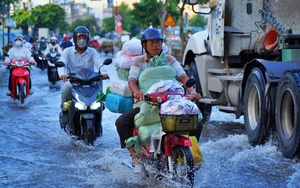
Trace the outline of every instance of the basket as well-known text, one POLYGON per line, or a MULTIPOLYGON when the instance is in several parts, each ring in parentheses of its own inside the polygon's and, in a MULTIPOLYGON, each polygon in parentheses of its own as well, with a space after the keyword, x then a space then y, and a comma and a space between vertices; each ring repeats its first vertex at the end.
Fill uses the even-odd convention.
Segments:
POLYGON ((162 128, 165 133, 188 133, 196 130, 197 128, 198 118, 198 114, 179 115, 160 114, 159 113, 161 120, 162 128))

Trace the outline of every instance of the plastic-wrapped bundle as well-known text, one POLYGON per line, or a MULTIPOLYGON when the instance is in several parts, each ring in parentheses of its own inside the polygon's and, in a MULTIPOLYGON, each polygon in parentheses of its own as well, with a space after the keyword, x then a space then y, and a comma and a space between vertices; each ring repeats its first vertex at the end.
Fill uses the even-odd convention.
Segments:
POLYGON ((160 93, 162 93, 166 91, 176 91, 180 93, 180 94, 184 94, 184 89, 178 82, 171 80, 161 80, 161 81, 155 84, 154 84, 148 89, 147 94, 160 93))
POLYGON ((134 37, 132 39, 124 43, 122 47, 121 51, 117 52, 116 57, 114 60, 114 64, 116 68, 126 69, 130 69, 131 64, 135 56, 138 56, 143 54, 143 49, 140 40, 134 37))
POLYGON ((175 115, 184 115, 199 114, 199 110, 196 104, 184 98, 178 98, 180 99, 175 99, 166 101, 166 102, 161 105, 160 114, 175 115))

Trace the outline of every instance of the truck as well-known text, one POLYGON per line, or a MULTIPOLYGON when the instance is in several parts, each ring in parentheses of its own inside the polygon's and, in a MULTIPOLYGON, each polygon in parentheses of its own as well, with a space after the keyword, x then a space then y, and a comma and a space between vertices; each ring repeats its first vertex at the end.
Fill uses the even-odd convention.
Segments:
POLYGON ((234 113, 237 119, 243 116, 245 129, 249 143, 254 146, 264 144, 270 139, 274 140, 284 157, 293 158, 300 155, 300 16, 298 7, 300 0, 209 0, 208 5, 208 10, 197 12, 194 6, 200 3, 196 0, 184 0, 187 4, 191 5, 195 13, 208 15, 207 29, 197 32, 190 37, 183 54, 182 63, 189 77, 194 77, 197 81, 195 88, 203 97, 197 103, 203 115, 203 121, 207 122, 211 115, 212 107, 227 113, 234 113))

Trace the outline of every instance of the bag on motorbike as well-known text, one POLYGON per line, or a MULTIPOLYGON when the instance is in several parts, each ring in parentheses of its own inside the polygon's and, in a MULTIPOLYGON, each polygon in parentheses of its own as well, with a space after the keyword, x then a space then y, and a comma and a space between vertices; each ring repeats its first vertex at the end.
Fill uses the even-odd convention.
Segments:
POLYGON ((111 112, 116 113, 124 113, 133 109, 133 98, 131 97, 126 97, 116 93, 108 93, 106 96, 105 100, 105 104, 106 106, 111 112))
POLYGON ((152 123, 154 124, 145 125, 147 126, 142 126, 138 128, 138 133, 141 143, 142 146, 149 146, 150 144, 151 136, 154 131, 160 126, 160 123, 152 123))
POLYGON ((171 80, 160 80, 159 82, 154 84, 148 89, 147 94, 164 93, 162 92, 171 91, 177 92, 181 94, 184 94, 184 89, 177 81, 171 80))
POLYGON ((110 83, 110 87, 109 85, 110 90, 112 93, 116 93, 126 97, 131 97, 132 95, 132 93, 130 89, 129 90, 128 82, 123 80, 112 80, 110 83))
POLYGON ((195 170, 201 169, 200 168, 201 166, 204 161, 202 152, 201 151, 201 150, 196 137, 194 136, 189 136, 190 141, 192 142, 192 146, 189 147, 193 157, 194 165, 195 170))
POLYGON ((171 66, 167 65, 162 65, 164 66, 150 67, 145 70, 140 74, 138 79, 139 87, 142 92, 146 93, 150 87, 154 84, 159 82, 162 80, 172 80, 176 81, 176 73, 175 71, 171 66))
POLYGON ((160 122, 159 112, 159 108, 156 106, 152 106, 149 104, 145 102, 143 102, 140 106, 140 112, 137 114, 136 114, 134 118, 135 125, 138 129, 138 127, 160 122))
POLYGON ((127 81, 129 76, 129 69, 127 69, 117 68, 117 74, 119 79, 122 80, 127 81))

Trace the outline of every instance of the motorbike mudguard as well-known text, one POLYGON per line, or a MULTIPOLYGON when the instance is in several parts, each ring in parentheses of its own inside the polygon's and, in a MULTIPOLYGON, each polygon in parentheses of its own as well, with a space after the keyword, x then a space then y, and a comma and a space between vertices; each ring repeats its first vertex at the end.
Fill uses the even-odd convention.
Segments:
POLYGON ((94 114, 90 113, 85 113, 87 114, 82 114, 82 118, 87 119, 94 119, 95 118, 94 114))

